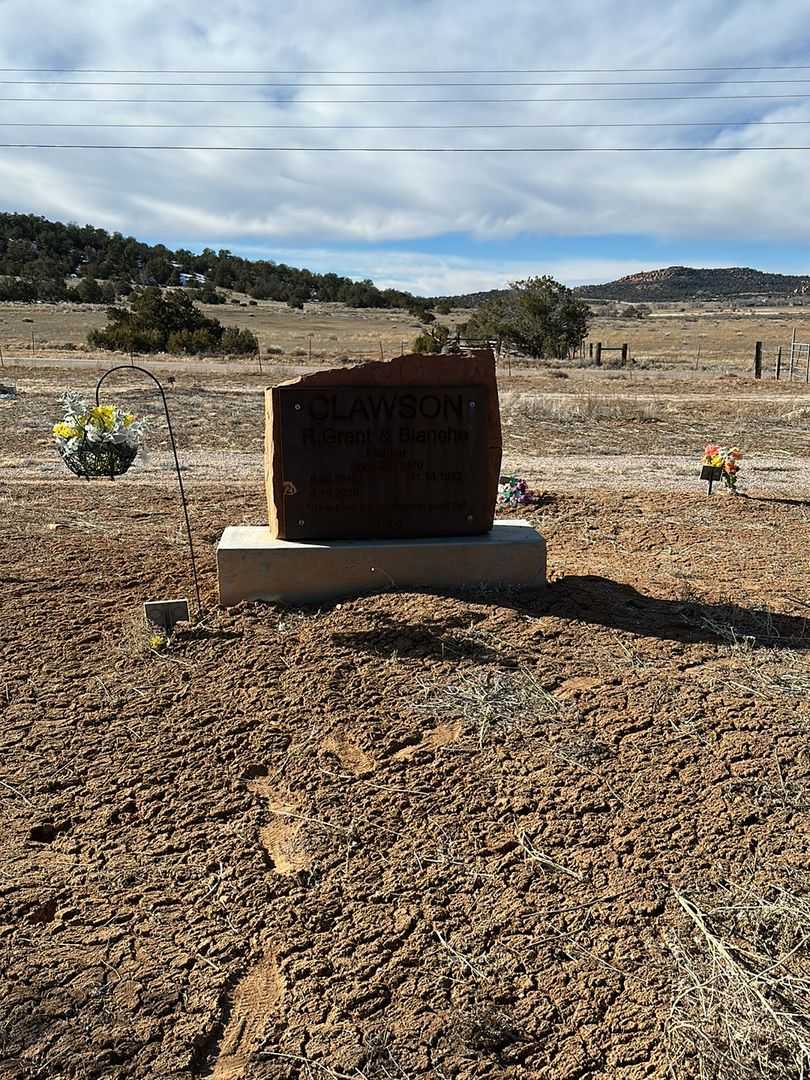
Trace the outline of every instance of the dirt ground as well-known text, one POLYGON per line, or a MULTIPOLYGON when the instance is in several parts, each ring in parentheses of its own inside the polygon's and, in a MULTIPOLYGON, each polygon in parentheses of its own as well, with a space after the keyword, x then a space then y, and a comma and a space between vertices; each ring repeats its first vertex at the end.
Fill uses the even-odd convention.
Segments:
POLYGON ((154 396, 125 371, 109 380, 109 396, 155 417, 151 459, 115 482, 82 482, 65 471, 47 436, 65 385, 92 392, 96 370, 24 360, 0 373, 17 396, 1 398, 0 495, 3 578, 0 794, 0 1078, 273 1080, 316 1078, 639 1080, 643 1077, 798 1078, 807 1031, 810 762, 810 595, 807 588, 810 500, 807 387, 693 370, 501 370, 506 467, 530 479, 539 502, 522 512, 548 539, 551 585, 534 593, 381 594, 314 609, 250 603, 227 611, 216 608, 215 545, 225 525, 264 521, 261 387, 303 369, 294 359, 260 375, 238 364, 200 371, 177 363, 169 395, 188 492, 205 608, 199 625, 179 627, 166 650, 150 649, 140 615, 144 599, 192 595, 175 485, 154 396), (705 440, 736 441, 746 452, 743 497, 707 496, 696 475, 705 440))

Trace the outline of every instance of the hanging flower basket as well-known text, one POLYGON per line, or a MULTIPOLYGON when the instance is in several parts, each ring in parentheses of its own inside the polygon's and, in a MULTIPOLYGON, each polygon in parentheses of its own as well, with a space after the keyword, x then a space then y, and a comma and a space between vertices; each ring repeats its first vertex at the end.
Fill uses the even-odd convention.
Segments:
POLYGON ((58 445, 58 452, 69 469, 76 475, 87 479, 105 477, 112 479, 127 472, 137 456, 138 448, 122 444, 108 443, 90 443, 83 440, 75 449, 69 450, 66 445, 58 445))
POLYGON ((146 422, 115 405, 98 405, 91 407, 75 392, 69 391, 60 399, 64 411, 62 420, 54 425, 52 431, 55 438, 58 452, 68 467, 75 475, 87 479, 105 477, 112 479, 127 472, 135 459, 144 437, 146 422))

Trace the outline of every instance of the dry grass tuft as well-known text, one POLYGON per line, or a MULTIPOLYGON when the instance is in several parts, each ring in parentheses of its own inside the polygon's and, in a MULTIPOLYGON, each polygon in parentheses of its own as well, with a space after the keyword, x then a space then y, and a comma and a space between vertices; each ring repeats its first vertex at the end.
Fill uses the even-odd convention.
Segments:
POLYGON ((782 617, 765 606, 751 610, 739 608, 729 597, 708 608, 700 603, 697 594, 686 585, 682 594, 685 605, 681 615, 686 624, 710 633, 736 652, 750 652, 757 648, 772 646, 788 647, 791 642, 798 643, 806 642, 808 626, 804 625, 800 633, 786 634, 782 617))
POLYGON ((457 717, 463 721, 466 729, 476 731, 479 748, 496 728, 506 735, 521 720, 553 715, 560 711, 561 704, 552 694, 545 690, 529 672, 524 669, 517 672, 492 672, 484 670, 475 670, 438 689, 433 686, 422 685, 426 700, 413 705, 417 710, 457 717))
POLYGON ((590 394, 573 394, 561 396, 513 391, 507 391, 500 396, 501 412, 504 417, 536 421, 547 420, 562 422, 595 421, 628 421, 651 422, 658 420, 662 411, 658 403, 636 398, 590 394))
POLYGON ((123 655, 128 656, 149 657, 163 652, 169 644, 170 636, 163 630, 150 625, 144 620, 143 611, 130 611, 125 617, 121 629, 120 650, 123 655))
POLYGON ((669 943, 678 973, 665 1035, 669 1059, 669 1076, 699 1080, 800 1080, 810 1075, 810 900, 774 885, 761 892, 730 893, 710 912, 702 911, 696 901, 675 890, 674 896, 688 919, 688 929, 669 943))
POLYGON ((745 690, 758 696, 770 698, 779 698, 784 696, 807 699, 810 695, 810 669, 807 658, 798 652, 790 650, 783 651, 771 650, 762 663, 747 668, 736 684, 745 690))

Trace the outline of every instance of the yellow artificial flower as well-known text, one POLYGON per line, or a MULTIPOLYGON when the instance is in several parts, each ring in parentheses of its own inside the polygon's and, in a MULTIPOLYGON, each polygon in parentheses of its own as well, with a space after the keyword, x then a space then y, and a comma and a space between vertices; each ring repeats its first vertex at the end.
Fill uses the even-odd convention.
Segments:
POLYGON ((59 422, 54 425, 52 431, 54 435, 60 438, 68 439, 80 436, 79 435, 79 431, 71 425, 65 422, 59 422))
POLYGON ((109 405, 104 405, 92 408, 89 413, 89 420, 104 431, 111 431, 115 428, 116 410, 115 406, 109 405))
POLYGON ((135 418, 134 414, 127 412, 123 418, 123 424, 126 429, 134 422, 135 418))

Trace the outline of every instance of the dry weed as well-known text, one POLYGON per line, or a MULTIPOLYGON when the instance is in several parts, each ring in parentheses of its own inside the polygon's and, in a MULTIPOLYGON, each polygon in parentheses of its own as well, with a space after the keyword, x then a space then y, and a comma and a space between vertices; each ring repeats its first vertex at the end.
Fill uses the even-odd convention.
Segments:
POLYGON ((168 648, 172 636, 161 628, 152 625, 146 622, 142 611, 130 611, 125 617, 121 628, 120 649, 123 655, 128 656, 150 657, 161 654, 168 648))
POLYGON ((710 912, 702 910, 697 901, 675 890, 674 897, 689 920, 687 929, 668 943, 678 971, 670 1013, 665 1027, 671 1077, 710 1080, 804 1080, 810 1072, 810 901, 775 885, 763 891, 728 892, 710 912))
POLYGON ((693 590, 691 595, 681 594, 685 604, 682 616, 685 623, 703 631, 707 631, 735 652, 742 653, 766 646, 780 646, 785 649, 791 641, 802 641, 806 639, 806 627, 798 634, 785 636, 779 623, 780 615, 765 607, 747 610, 739 607, 730 599, 722 600, 709 606, 702 602, 693 590))
POLYGON ((524 669, 517 672, 508 672, 477 670, 464 675, 437 690, 433 685, 421 687, 427 699, 412 706, 417 710, 450 715, 463 720, 466 728, 475 731, 479 747, 483 747, 487 735, 497 728, 507 734, 517 721, 556 714, 561 710, 560 702, 540 685, 531 673, 524 669))
POLYGON ((807 699, 810 695, 810 669, 805 658, 795 651, 786 651, 772 650, 762 664, 748 667, 736 685, 758 696, 773 697, 789 696, 807 699), (778 668, 773 670, 773 663, 778 663, 778 668))
POLYGON ((506 419, 547 420, 562 422, 593 421, 631 421, 650 422, 658 420, 662 411, 660 404, 637 398, 583 394, 573 394, 562 396, 513 391, 507 391, 500 396, 501 412, 506 419))

